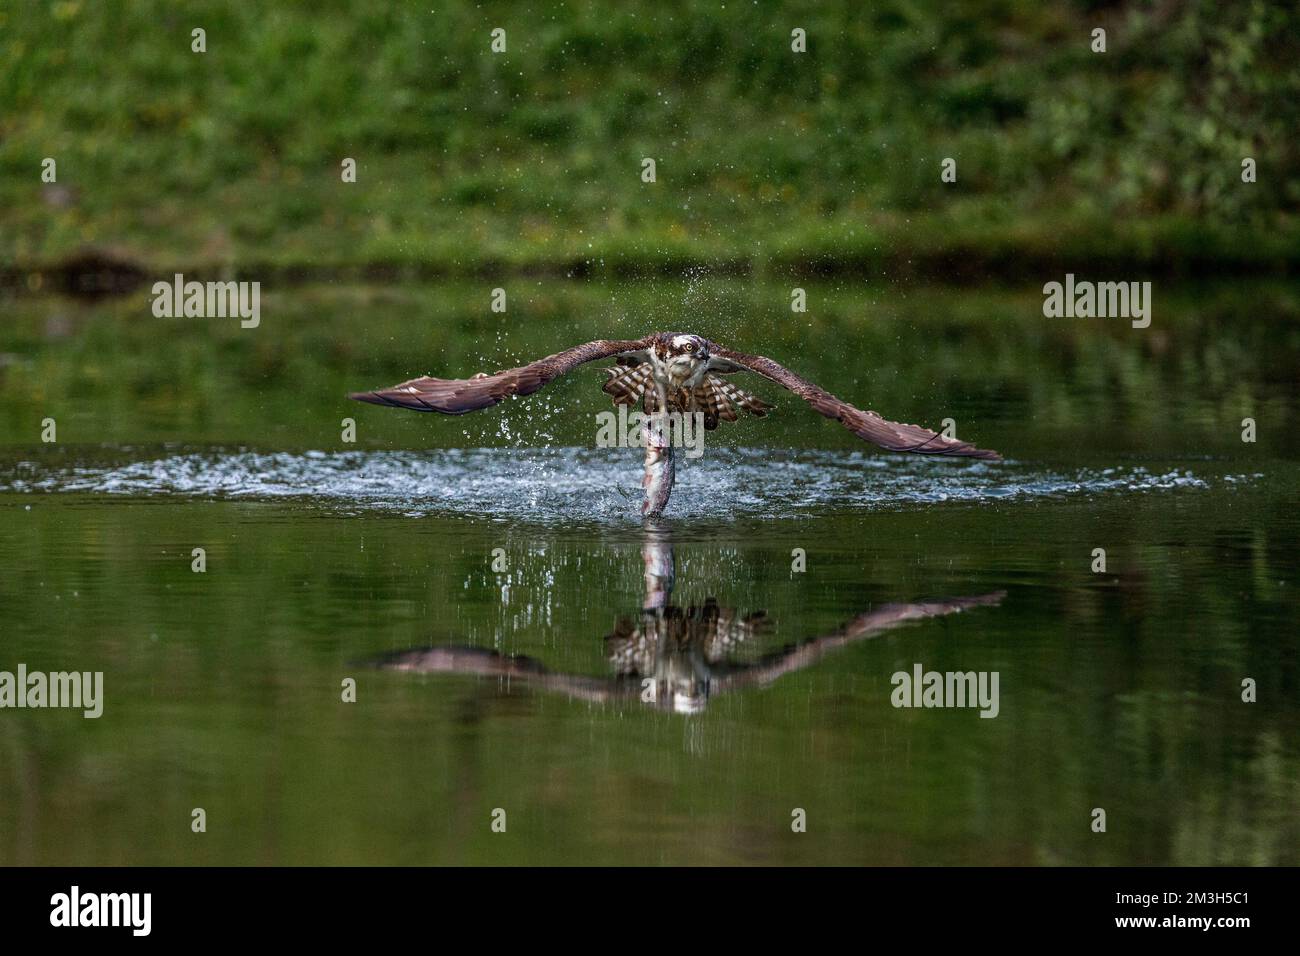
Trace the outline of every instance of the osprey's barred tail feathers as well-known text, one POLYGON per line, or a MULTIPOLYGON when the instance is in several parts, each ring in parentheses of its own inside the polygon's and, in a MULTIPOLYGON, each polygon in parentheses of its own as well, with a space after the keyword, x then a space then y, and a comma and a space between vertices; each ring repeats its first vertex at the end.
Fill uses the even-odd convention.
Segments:
MULTIPOLYGON (((738 418, 738 409, 763 418, 773 406, 745 391, 718 375, 708 374, 692 393, 682 390, 669 398, 669 408, 675 411, 702 411, 706 429, 716 429, 720 421, 735 422, 738 418)), ((648 414, 657 410, 658 398, 650 365, 644 363, 633 366, 617 366, 604 369, 608 377, 602 388, 612 397, 615 404, 633 407, 640 404, 648 414)))
POLYGON ((738 409, 758 417, 764 417, 772 406, 739 388, 717 375, 710 374, 694 389, 694 409, 704 412, 706 429, 715 429, 720 421, 734 422, 738 420, 738 409))
POLYGON ((775 407, 755 396, 739 388, 730 382, 718 376, 711 374, 705 378, 719 391, 739 408, 757 417, 765 417, 768 411, 775 407))
POLYGON ((707 431, 717 429, 720 420, 731 422, 737 421, 737 413, 727 397, 709 375, 695 387, 692 404, 693 410, 702 412, 704 416, 704 425, 707 431))

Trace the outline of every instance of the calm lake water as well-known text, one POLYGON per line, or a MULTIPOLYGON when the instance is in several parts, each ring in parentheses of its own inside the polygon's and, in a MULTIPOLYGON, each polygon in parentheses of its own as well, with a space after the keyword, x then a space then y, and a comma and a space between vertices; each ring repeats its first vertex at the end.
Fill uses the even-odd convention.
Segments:
POLYGON ((810 285, 810 315, 790 317, 788 288, 744 283, 590 285, 531 281, 513 298, 510 322, 489 313, 484 289, 460 285, 411 289, 302 288, 264 295, 262 327, 151 319, 141 296, 89 305, 39 297, 6 301, 0 348, 0 669, 103 671, 104 715, 95 721, 68 710, 0 710, 0 864, 516 863, 1147 864, 1300 864, 1300 656, 1298 649, 1300 288, 1279 284, 1173 285, 1145 331, 1114 320, 1044 320, 1038 290, 810 285), (753 386, 778 407, 771 418, 711 432, 700 460, 684 462, 666 520, 649 529, 638 521, 639 451, 593 448, 600 376, 583 370, 529 401, 455 420, 348 403, 342 395, 426 372, 469 375, 587 340, 662 328, 685 329, 777 358, 858 404, 907 421, 955 420, 958 435, 1005 454, 1000 464, 879 455, 774 387, 753 386), (893 707, 894 674, 923 671, 997 673, 997 709, 893 707), (191 832, 193 809, 206 811, 206 833, 191 832), (43 419, 54 419, 58 441, 42 443, 43 419))

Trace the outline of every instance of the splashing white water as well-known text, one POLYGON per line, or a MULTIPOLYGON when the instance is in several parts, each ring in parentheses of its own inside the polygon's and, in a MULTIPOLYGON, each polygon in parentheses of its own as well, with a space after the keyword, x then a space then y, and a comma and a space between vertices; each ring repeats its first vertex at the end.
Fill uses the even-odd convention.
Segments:
MULTIPOLYGON (((169 495, 257 500, 298 499, 336 507, 394 510, 410 514, 448 513, 552 522, 581 520, 622 522, 637 519, 641 493, 639 449, 453 449, 424 452, 309 452, 303 453, 193 452, 116 464, 79 465, 56 469, 21 461, 8 475, 0 474, 0 492, 68 492, 149 497, 169 495)), ((666 515, 679 518, 790 517, 842 509, 893 510, 942 502, 998 502, 1073 495, 1128 493, 1210 488, 1210 481, 1243 482, 1250 476, 1199 477, 1188 471, 1129 467, 1046 472, 1012 462, 993 463, 877 456, 843 452, 718 449, 679 468, 677 484, 666 515)))

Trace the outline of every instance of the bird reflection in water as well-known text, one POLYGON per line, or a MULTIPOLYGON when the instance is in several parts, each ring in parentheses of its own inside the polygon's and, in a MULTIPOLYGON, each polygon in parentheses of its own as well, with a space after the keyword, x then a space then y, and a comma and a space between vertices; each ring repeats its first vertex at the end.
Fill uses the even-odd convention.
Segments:
POLYGON ((495 677, 593 702, 637 701, 648 706, 684 714, 700 713, 712 697, 740 688, 766 686, 788 673, 808 667, 834 651, 910 622, 949 615, 976 607, 999 605, 1006 592, 908 603, 890 603, 862 613, 833 632, 748 660, 738 659, 740 649, 762 635, 770 625, 763 611, 743 615, 708 598, 702 605, 683 608, 671 603, 675 574, 672 540, 665 529, 648 525, 642 549, 646 593, 637 623, 622 618, 604 641, 612 678, 556 672, 525 656, 505 656, 491 650, 462 646, 441 646, 404 651, 372 661, 381 669, 423 673, 451 673, 495 677))

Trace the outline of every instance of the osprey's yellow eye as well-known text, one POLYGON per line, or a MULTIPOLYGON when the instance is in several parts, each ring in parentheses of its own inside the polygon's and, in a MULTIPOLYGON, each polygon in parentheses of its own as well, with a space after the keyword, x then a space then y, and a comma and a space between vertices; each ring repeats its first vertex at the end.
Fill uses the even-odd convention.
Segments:
POLYGON ((687 343, 684 349, 688 352, 691 352, 695 351, 695 343, 687 343))

